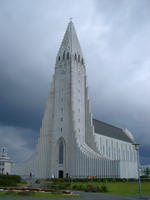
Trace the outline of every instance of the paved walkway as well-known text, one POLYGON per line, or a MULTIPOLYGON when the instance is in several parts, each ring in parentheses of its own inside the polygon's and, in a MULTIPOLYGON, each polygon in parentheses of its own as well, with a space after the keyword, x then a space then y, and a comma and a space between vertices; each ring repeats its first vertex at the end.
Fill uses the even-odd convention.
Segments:
MULTIPOLYGON (((115 195, 106 194, 98 193, 94 193, 78 192, 74 192, 79 194, 83 197, 79 198, 80 197, 74 198, 66 198, 68 197, 64 198, 40 198, 24 197, 5 197, 7 198, 0 197, 0 200, 2 199, 3 200, 28 200, 26 199, 33 200, 70 200, 68 199, 73 200, 137 200, 140 198, 136 197, 127 197, 115 195)), ((141 199, 144 200, 142 199, 146 200, 150 200, 150 196, 149 197, 145 197, 141 199)))

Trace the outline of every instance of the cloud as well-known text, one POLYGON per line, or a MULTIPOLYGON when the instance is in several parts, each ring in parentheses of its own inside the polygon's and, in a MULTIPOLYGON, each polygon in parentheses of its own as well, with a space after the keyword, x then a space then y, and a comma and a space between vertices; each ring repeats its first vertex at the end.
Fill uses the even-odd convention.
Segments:
POLYGON ((20 162, 25 160, 29 158, 31 155, 34 149, 36 142, 35 138, 37 138, 38 133, 30 129, 25 129, 20 127, 4 126, 0 126, 0 139, 1 137, 0 143, 0 147, 7 147, 8 149, 8 156, 10 156, 12 160, 20 162))

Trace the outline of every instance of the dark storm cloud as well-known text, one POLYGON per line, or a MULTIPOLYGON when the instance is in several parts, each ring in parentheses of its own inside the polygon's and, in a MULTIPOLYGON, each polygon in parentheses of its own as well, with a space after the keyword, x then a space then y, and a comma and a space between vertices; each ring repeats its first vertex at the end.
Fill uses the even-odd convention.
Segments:
POLYGON ((150 18, 150 0, 120 0, 74 1, 74 2, 66 0, 62 1, 36 0, 20 0, 8 1, 0 1, 0 61, 0 125, 0 135, 4 139, 0 141, 0 145, 9 146, 12 157, 17 160, 21 160, 21 152, 27 152, 24 158, 27 158, 33 150, 38 136, 51 79, 54 68, 56 55, 68 21, 69 17, 73 18, 85 58, 92 109, 95 117, 104 121, 123 128, 127 127, 131 131, 138 142, 141 143, 141 158, 144 164, 150 162, 150 144, 149 142, 150 136, 149 132, 150 128, 150 94, 149 89, 150 81, 150 41, 149 37, 150 33, 150 28, 149 24, 150 18), (16 138, 19 151, 17 151, 15 145, 11 144, 12 138, 16 138))

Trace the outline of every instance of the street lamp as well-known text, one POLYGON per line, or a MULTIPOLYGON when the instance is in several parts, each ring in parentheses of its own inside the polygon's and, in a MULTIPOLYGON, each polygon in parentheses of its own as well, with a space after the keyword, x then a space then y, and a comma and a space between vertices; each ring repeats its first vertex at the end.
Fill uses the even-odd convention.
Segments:
POLYGON ((140 172, 140 168, 139 157, 139 144, 133 144, 137 153, 137 159, 138 171, 138 175, 139 189, 139 198, 143 197, 142 196, 141 187, 140 172))

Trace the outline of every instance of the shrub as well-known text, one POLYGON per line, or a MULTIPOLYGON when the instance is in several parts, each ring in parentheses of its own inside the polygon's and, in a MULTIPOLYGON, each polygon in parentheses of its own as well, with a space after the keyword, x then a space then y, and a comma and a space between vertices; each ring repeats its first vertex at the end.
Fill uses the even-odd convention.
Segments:
POLYGON ((77 190, 77 184, 73 184, 72 188, 73 190, 77 190))
POLYGON ((17 183, 12 180, 6 179, 0 179, 0 186, 5 187, 6 187, 9 186, 7 187, 12 186, 17 186, 17 183))
POLYGON ((36 184, 40 184, 40 180, 38 179, 36 179, 35 182, 36 184))
POLYGON ((101 187, 101 191, 104 192, 108 192, 108 190, 107 186, 103 185, 101 187))
POLYGON ((99 191, 99 187, 98 186, 88 185, 86 186, 88 187, 84 190, 87 192, 98 192, 99 191))

